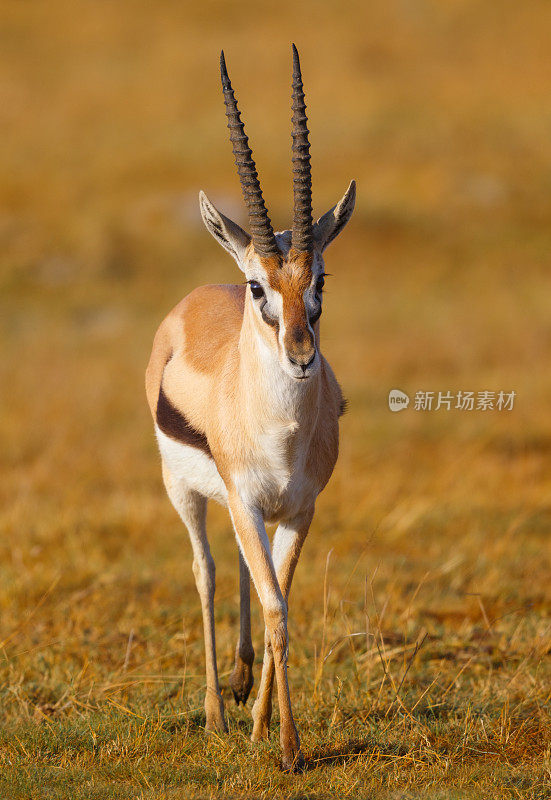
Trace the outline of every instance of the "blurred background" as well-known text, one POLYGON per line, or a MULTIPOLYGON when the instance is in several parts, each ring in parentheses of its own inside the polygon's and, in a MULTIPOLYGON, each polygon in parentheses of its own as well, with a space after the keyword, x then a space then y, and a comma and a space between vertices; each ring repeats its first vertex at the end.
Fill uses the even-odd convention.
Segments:
MULTIPOLYGON (((202 634, 186 533, 166 498, 142 382, 156 325, 180 298, 200 283, 242 281, 238 269, 202 227, 197 200, 199 190, 243 225, 246 221, 226 127, 217 58, 223 46, 275 228, 289 227, 292 205, 290 116, 291 40, 301 53, 311 132, 315 215, 320 216, 340 198, 352 177, 358 181, 357 211, 347 229, 327 253, 328 286, 322 322, 322 344, 351 404, 342 422, 340 463, 323 497, 293 588, 290 662, 309 665, 332 640, 365 627, 366 605, 386 609, 385 625, 393 636, 415 636, 422 627, 445 648, 454 635, 466 646, 487 624, 511 646, 509 666, 502 664, 503 688, 523 658, 540 658, 549 645, 551 481, 550 357, 551 135, 551 10, 548 3, 409 0, 258 4, 250 2, 20 2, 5 0, 1 13, 0 112, 3 144, 0 153, 1 498, 0 583, 6 714, 20 720, 41 712, 69 714, 84 695, 100 709, 106 698, 123 691, 126 703, 159 701, 154 676, 194 665, 178 700, 201 706, 202 634), (406 391, 516 391, 513 411, 388 411, 387 395, 394 387, 406 391), (151 674, 151 682, 113 689, 113 676, 125 668, 151 674), (330 618, 323 619, 322 579, 331 550, 328 575, 330 618)), ((210 511, 213 551, 218 560, 219 657, 223 676, 230 669, 237 624, 237 562, 231 529, 224 510, 210 511)), ((297 693, 310 681, 331 693, 336 675, 356 674, 356 653, 339 646, 321 672, 296 670, 297 693)), ((256 643, 259 657, 262 638, 256 609, 256 643)))

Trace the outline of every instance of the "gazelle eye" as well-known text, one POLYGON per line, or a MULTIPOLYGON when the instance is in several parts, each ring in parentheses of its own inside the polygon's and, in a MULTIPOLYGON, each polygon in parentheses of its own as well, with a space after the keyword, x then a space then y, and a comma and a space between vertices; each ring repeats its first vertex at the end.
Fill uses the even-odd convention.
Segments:
POLYGON ((317 293, 321 293, 325 284, 324 275, 320 275, 317 280, 316 285, 316 291, 317 293))
POLYGON ((252 296, 256 299, 261 299, 264 295, 264 291, 258 282, 254 281, 249 281, 252 296))

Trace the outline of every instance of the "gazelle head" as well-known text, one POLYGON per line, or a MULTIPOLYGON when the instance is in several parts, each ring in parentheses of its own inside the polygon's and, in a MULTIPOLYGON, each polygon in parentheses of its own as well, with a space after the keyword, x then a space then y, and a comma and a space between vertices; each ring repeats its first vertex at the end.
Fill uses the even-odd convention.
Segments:
POLYGON ((200 205, 203 221, 214 238, 230 253, 246 276, 249 287, 246 302, 251 305, 257 330, 268 346, 275 350, 283 370, 297 380, 307 379, 320 368, 315 324, 321 315, 325 271, 323 253, 328 244, 338 235, 350 218, 355 205, 355 181, 351 182, 340 202, 313 224, 311 190, 311 171, 306 109, 298 51, 293 44, 292 118, 294 211, 292 229, 274 234, 264 201, 255 165, 227 71, 223 51, 220 60, 222 86, 234 156, 249 217, 250 234, 216 209, 203 192, 200 193, 200 205))

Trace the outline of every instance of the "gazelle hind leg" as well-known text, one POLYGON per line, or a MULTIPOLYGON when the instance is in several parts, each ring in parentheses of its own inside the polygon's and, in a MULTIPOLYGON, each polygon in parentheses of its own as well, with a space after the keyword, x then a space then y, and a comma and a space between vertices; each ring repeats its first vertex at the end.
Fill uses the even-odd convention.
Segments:
POLYGON ((242 554, 239 549, 240 614, 240 632, 235 655, 235 665, 229 681, 237 705, 241 702, 245 705, 253 685, 253 666, 255 654, 252 643, 250 609, 250 574, 242 554))
MULTIPOLYGON (((282 594, 288 606, 288 600, 292 580, 302 547, 307 535, 313 514, 313 510, 305 513, 290 523, 279 525, 274 535, 272 552, 274 565, 282 594)), ((268 630, 265 631, 265 645, 261 678, 259 690, 252 711, 253 723, 252 741, 258 741, 268 738, 272 709, 272 694, 275 671, 272 646, 268 630)))
POLYGON ((168 495, 187 528, 193 551, 193 570, 202 608, 204 634, 206 669, 206 694, 205 699, 206 731, 227 731, 224 715, 224 707, 219 688, 216 655, 214 617, 215 569, 206 534, 206 511, 207 499, 197 492, 191 489, 181 480, 175 480, 163 462, 163 477, 168 495))

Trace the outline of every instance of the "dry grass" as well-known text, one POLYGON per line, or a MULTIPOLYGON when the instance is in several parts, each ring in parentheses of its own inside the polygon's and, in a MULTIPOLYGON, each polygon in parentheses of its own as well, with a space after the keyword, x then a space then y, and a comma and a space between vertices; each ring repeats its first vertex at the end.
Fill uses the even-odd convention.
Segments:
MULTIPOLYGON (((8 0, 3 4, 0 91, 5 135, 0 153, 2 390, 1 441, 1 795, 7 798, 341 797, 544 798, 550 794, 550 687, 551 355, 550 278, 551 124, 549 109, 551 15, 546 3, 412 2, 293 5, 158 2, 22 3, 8 0), (230 726, 229 737, 206 739, 202 731, 203 662, 200 613, 185 532, 165 496, 143 390, 143 373, 155 327, 171 305, 198 283, 239 280, 233 265, 201 228, 195 195, 202 187, 230 213, 242 214, 226 133, 215 60, 223 44, 243 108, 276 224, 286 224, 289 206, 289 40, 301 46, 311 116, 317 210, 324 211, 355 176, 361 189, 355 220, 328 257, 331 278, 323 321, 323 345, 350 400, 338 468, 322 500, 292 592, 290 680, 310 770, 295 779, 278 771, 277 719, 272 744, 251 748, 249 711, 233 707, 227 687, 238 622, 236 552, 228 520, 220 508, 209 511, 216 566, 218 655, 230 726), (405 390, 514 389, 519 395, 513 413, 388 413, 385 397, 395 386, 405 390)), ((263 631, 254 606, 255 640, 260 660, 263 631)))

